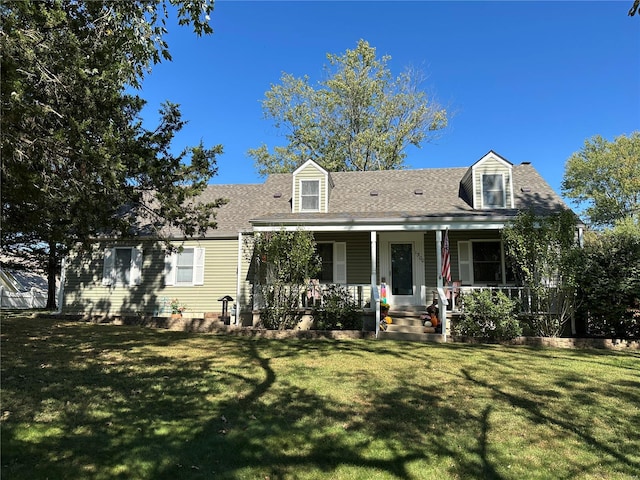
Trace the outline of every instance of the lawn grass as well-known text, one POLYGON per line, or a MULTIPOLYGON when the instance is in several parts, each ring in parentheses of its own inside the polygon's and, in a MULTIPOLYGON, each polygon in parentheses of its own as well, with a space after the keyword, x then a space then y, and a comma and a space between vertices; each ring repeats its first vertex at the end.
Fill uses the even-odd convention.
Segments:
POLYGON ((428 344, 367 340, 273 340, 176 332, 129 327, 26 318, 3 318, 1 328, 2 478, 11 479, 429 479, 497 478, 502 479, 639 479, 640 465, 640 353, 452 344, 428 344))

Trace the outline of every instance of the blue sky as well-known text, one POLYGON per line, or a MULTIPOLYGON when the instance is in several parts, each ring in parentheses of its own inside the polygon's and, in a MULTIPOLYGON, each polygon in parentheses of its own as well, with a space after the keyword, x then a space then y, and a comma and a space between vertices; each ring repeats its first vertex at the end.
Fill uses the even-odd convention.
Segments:
POLYGON ((632 0, 596 2, 516 1, 383 2, 371 1, 282 2, 217 0, 210 20, 215 34, 199 38, 188 29, 169 22, 167 39, 174 61, 156 65, 146 78, 139 94, 149 102, 143 113, 145 121, 156 122, 159 105, 166 100, 180 104, 183 116, 189 123, 175 139, 175 149, 203 141, 206 145, 223 144, 225 153, 218 158, 219 173, 210 183, 230 184, 263 182, 246 152, 265 143, 271 148, 284 142, 269 120, 263 118, 261 101, 271 85, 279 83, 283 71, 298 76, 308 75, 313 83, 323 78, 327 52, 339 54, 354 48, 361 38, 377 49, 377 56, 390 55, 389 68, 395 76, 408 67, 419 68, 427 77, 423 88, 452 113, 449 125, 436 141, 408 149, 406 163, 411 168, 469 166, 492 149, 515 164, 529 160, 559 194, 566 159, 581 148, 585 140, 597 134, 609 139, 640 129, 640 18, 627 16, 632 0))

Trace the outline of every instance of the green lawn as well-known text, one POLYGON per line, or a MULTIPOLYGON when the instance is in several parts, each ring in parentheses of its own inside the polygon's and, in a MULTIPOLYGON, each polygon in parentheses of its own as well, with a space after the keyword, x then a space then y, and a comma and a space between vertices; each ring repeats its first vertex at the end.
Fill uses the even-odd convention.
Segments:
POLYGON ((478 478, 523 479, 632 479, 640 476, 640 352, 622 352, 449 344, 425 344, 368 340, 271 340, 173 332, 121 326, 72 323, 46 319, 4 318, 1 325, 2 479, 116 479, 455 479, 478 478))

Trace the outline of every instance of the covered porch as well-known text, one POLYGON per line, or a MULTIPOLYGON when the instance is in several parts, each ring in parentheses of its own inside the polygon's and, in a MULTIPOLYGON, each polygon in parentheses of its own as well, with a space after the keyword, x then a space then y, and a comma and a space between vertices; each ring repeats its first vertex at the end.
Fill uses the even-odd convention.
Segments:
MULTIPOLYGON (((392 315, 407 311, 421 313, 434 303, 438 306, 443 338, 447 336, 447 312, 458 312, 463 305, 454 301, 473 288, 512 288, 512 295, 525 295, 506 281, 504 261, 499 230, 504 226, 504 222, 487 222, 471 224, 467 222, 429 223, 422 223, 395 223, 372 225, 289 225, 253 226, 256 232, 290 231, 305 229, 312 230, 324 265, 318 279, 312 279, 300 296, 299 308, 308 310, 322 305, 323 292, 332 284, 338 284, 347 289, 351 297, 366 314, 372 316, 377 331, 381 318, 380 304, 383 299, 391 305, 392 315), (483 242, 484 250, 492 248, 491 259, 477 258, 477 270, 485 277, 479 282, 474 282, 471 241, 483 242), (445 237, 449 240, 448 258, 454 282, 449 283, 442 277, 443 248, 445 237), (491 268, 490 279, 496 285, 488 285, 484 279, 491 268)), ((259 293, 259 282, 254 278, 250 307, 253 312, 263 309, 264 303, 259 293)), ((475 252, 476 256, 483 252, 475 252)))

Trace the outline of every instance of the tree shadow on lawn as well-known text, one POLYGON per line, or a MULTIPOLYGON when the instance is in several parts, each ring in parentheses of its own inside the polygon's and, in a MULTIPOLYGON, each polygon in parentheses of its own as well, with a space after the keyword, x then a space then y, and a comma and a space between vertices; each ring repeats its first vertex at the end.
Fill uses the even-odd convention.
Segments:
MULTIPOLYGON (((124 327, 39 322, 3 324, 2 341, 3 407, 12 410, 2 426, 2 473, 9 478, 231 478, 252 477, 288 478, 304 474, 317 478, 349 470, 359 477, 420 478, 419 471, 448 472, 459 478, 500 478, 498 465, 505 460, 490 449, 491 403, 476 411, 465 410, 448 398, 449 387, 417 378, 424 366, 433 365, 451 347, 355 341, 288 341, 209 336, 124 327), (355 361, 368 358, 363 352, 375 354, 383 365, 391 358, 409 361, 416 369, 397 372, 393 386, 381 388, 368 377, 337 373, 334 380, 337 384, 353 384, 364 397, 352 402, 339 402, 283 374, 273 365, 280 360, 327 356, 340 352, 355 361)), ((526 384, 514 385, 521 394, 508 393, 474 376, 473 372, 465 371, 452 381, 472 383, 500 400, 522 407, 533 421, 553 423, 570 432, 572 423, 547 414, 539 404, 526 398, 526 384)), ((628 452, 617 453, 588 434, 582 438, 630 471, 638 467, 628 452)), ((473 359, 478 353, 478 347, 452 347, 456 354, 473 359)), ((496 353, 494 361, 508 363, 496 353)))
MULTIPOLYGON (((335 473, 337 469, 358 469, 357 477, 370 476, 382 472, 394 478, 414 478, 409 468, 411 463, 418 461, 426 463, 435 461, 437 454, 426 440, 425 431, 442 428, 436 416, 444 414, 457 415, 454 409, 439 407, 433 416, 426 415, 425 406, 431 401, 435 403, 437 393, 407 383, 402 387, 383 394, 372 391, 370 401, 365 404, 361 402, 349 405, 332 402, 306 389, 280 381, 270 365, 271 359, 263 357, 254 343, 249 356, 259 363, 265 373, 263 381, 248 395, 220 407, 225 419, 217 419, 204 425, 201 432, 190 442, 193 447, 175 454, 193 465, 200 475, 191 474, 189 478, 239 478, 248 474, 270 479, 293 478, 301 472, 309 473, 316 478, 335 473)), ((156 478, 184 477, 184 464, 155 471, 156 478)), ((434 432, 432 445, 436 445, 438 433, 434 432)), ((336 378, 336 382, 349 381, 345 378, 336 378)))
MULTIPOLYGON (((466 369, 462 369, 461 374, 464 379, 491 393, 494 401, 507 403, 523 411, 532 425, 548 425, 562 432, 559 436, 575 437, 582 443, 588 445, 590 451, 599 452, 598 456, 594 457, 593 468, 599 468, 603 465, 609 465, 613 471, 633 477, 640 469, 640 461, 633 459, 638 457, 638 446, 640 446, 640 434, 635 427, 640 420, 640 416, 636 413, 635 418, 629 418, 631 412, 619 411, 614 421, 632 427, 627 436, 617 433, 615 440, 615 444, 598 439, 595 431, 596 427, 590 418, 576 419, 576 410, 584 405, 593 406, 596 398, 608 399, 613 395, 627 396, 625 405, 637 404, 638 396, 632 389, 624 388, 620 389, 613 385, 598 387, 593 383, 571 375, 558 381, 569 394, 570 398, 565 407, 549 407, 555 400, 548 395, 548 390, 531 389, 525 378, 512 377, 507 381, 501 378, 502 388, 492 384, 494 382, 477 378, 466 369), (515 395, 510 390, 515 390, 523 394, 515 395), (575 388, 568 388, 567 384, 573 383, 575 388)), ((575 466, 575 474, 585 475, 588 469, 583 465, 575 466)), ((612 407, 603 405, 598 411, 606 411, 612 407)), ((553 392, 553 397, 558 397, 557 392, 553 392)))

